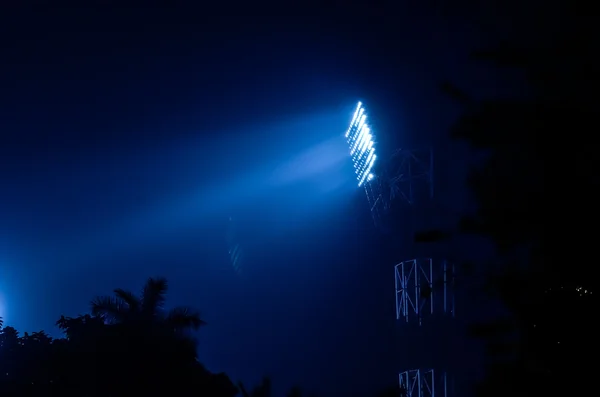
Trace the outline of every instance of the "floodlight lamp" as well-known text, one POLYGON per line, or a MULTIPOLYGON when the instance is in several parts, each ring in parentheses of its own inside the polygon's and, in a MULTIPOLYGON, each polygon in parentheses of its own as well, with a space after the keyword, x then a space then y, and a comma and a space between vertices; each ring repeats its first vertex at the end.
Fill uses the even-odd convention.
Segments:
POLYGON ((358 103, 349 127, 345 135, 350 151, 350 155, 353 162, 359 187, 363 185, 365 181, 373 180, 374 176, 371 172, 376 159, 374 144, 374 137, 368 124, 366 111, 361 101, 358 103))

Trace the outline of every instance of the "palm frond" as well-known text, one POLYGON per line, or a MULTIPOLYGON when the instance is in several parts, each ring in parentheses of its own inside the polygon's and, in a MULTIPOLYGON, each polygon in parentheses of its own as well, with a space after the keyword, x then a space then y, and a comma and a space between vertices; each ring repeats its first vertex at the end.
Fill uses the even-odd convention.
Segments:
POLYGON ((238 381, 238 388, 243 397, 250 397, 250 395, 246 388, 245 387, 242 381, 238 381))
POLYGON ((272 395, 272 388, 271 379, 268 377, 264 377, 262 380, 261 384, 254 388, 251 394, 252 396, 253 397, 271 397, 272 395))
POLYGON ((166 317, 166 323, 172 328, 176 330, 198 330, 202 326, 206 325, 206 323, 201 317, 200 313, 190 308, 186 307, 177 307, 171 310, 170 310, 166 317))
POLYGON ((141 297, 142 311, 147 315, 155 315, 163 306, 166 296, 168 285, 166 278, 159 277, 157 278, 149 278, 143 288, 141 297))
POLYGON ((97 316, 102 317, 105 321, 110 323, 117 322, 123 319, 126 314, 128 309, 122 300, 118 298, 107 296, 100 296, 91 301, 91 311, 93 316, 97 316))
POLYGON ((120 288, 114 290, 115 296, 129 306, 129 310, 133 312, 139 312, 141 305, 140 299, 131 292, 120 288))

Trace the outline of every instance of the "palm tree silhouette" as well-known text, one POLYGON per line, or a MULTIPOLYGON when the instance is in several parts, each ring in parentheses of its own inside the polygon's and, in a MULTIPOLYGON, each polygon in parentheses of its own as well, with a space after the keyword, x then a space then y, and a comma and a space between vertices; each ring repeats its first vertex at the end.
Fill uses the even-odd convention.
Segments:
POLYGON ((176 307, 170 310, 165 310, 164 306, 168 285, 166 278, 149 278, 143 287, 141 294, 137 296, 131 292, 120 288, 114 289, 114 296, 100 296, 91 301, 92 315, 101 317, 107 324, 126 324, 147 327, 159 326, 168 328, 176 333, 181 333, 191 330, 196 330, 206 324, 198 312, 188 307, 176 307))

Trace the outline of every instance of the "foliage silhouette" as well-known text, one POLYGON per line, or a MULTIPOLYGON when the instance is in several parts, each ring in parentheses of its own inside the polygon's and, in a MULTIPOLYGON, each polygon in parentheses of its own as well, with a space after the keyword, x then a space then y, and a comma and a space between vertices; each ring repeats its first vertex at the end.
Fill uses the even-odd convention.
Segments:
POLYGON ((92 315, 98 316, 110 323, 129 323, 147 327, 159 325, 163 325, 178 332, 184 332, 191 329, 196 330, 206 324, 201 318, 199 313, 187 307, 177 307, 166 312, 163 307, 168 289, 168 284, 166 278, 149 278, 143 287, 140 298, 131 292, 118 288, 114 290, 114 297, 108 296, 97 297, 92 302, 92 315))
POLYGON ((53 339, 42 331, 20 336, 16 329, 6 325, 0 332, 0 394, 4 396, 42 395, 79 396, 122 396, 136 394, 151 396, 158 395, 187 396, 193 394, 220 397, 233 397, 239 392, 225 374, 212 374, 197 361, 195 347, 189 333, 183 332, 203 324, 196 312, 189 309, 162 310, 166 289, 166 279, 150 279, 144 287, 142 297, 138 299, 122 290, 117 290, 113 306, 98 304, 110 302, 106 299, 95 299, 92 308, 93 313, 72 318, 61 316, 56 325, 64 332, 64 338, 53 339))
MULTIPOLYGON (((530 82, 530 91, 515 98, 474 100, 459 88, 445 82, 442 89, 466 108, 451 132, 453 137, 467 142, 486 156, 484 162, 473 168, 467 183, 478 204, 476 214, 463 218, 455 232, 484 236, 492 240, 497 248, 494 261, 485 265, 487 291, 499 299, 508 310, 508 316, 499 315, 495 322, 473 325, 472 334, 487 341, 488 377, 478 388, 479 395, 492 396, 546 394, 577 394, 593 388, 591 368, 582 362, 586 350, 595 344, 596 325, 593 317, 595 279, 590 261, 595 253, 593 236, 581 228, 595 228, 599 192, 595 148, 585 144, 589 131, 598 131, 597 102, 598 79, 590 78, 590 72, 599 70, 596 58, 589 56, 597 46, 591 35, 568 31, 553 46, 540 49, 521 49, 516 45, 503 45, 499 49, 474 53, 475 58, 498 66, 522 69, 530 82), (549 190, 545 188, 545 178, 552 178, 555 186, 549 190)), ((430 243, 449 238, 446 232, 433 230, 415 235, 416 242, 430 243)))
POLYGON ((271 381, 269 377, 264 377, 259 385, 254 387, 249 393, 242 382, 238 382, 238 386, 241 393, 243 397, 272 397, 272 385, 271 381))
MULTIPOLYGON (((249 393, 240 381, 237 388, 226 374, 212 374, 197 361, 195 346, 189 332, 205 324, 195 310, 180 307, 168 311, 164 309, 167 287, 166 278, 151 278, 145 283, 140 297, 122 289, 114 289, 115 297, 100 297, 92 300, 91 313, 74 317, 61 316, 56 323, 65 336, 54 340, 43 331, 20 334, 13 326, 0 327, 0 396, 11 396, 128 396, 135 394, 150 396, 183 396, 196 395, 220 397, 232 397, 241 393, 242 397, 270 397, 272 393, 271 380, 267 377, 249 393)), ((286 395, 290 397, 302 397, 302 391, 295 386, 286 395)))

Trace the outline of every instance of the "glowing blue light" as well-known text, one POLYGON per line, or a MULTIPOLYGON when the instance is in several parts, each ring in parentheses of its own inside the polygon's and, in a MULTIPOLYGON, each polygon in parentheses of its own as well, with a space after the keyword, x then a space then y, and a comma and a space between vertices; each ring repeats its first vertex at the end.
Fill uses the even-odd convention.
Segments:
POLYGON ((367 118, 363 104, 359 102, 355 111, 349 127, 345 135, 347 141, 357 177, 358 186, 362 186, 363 182, 372 180, 374 176, 371 172, 376 159, 373 137, 369 126, 367 122, 367 118))

